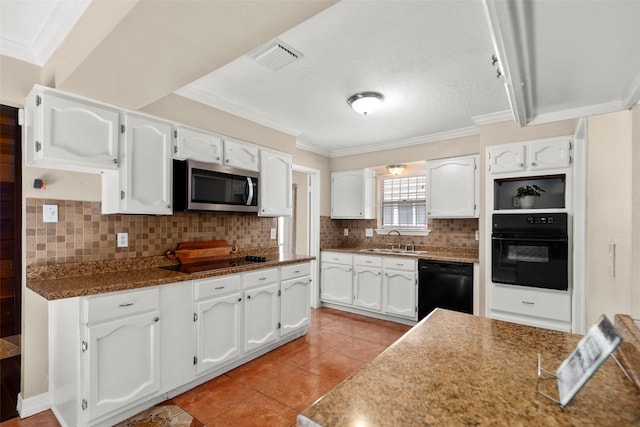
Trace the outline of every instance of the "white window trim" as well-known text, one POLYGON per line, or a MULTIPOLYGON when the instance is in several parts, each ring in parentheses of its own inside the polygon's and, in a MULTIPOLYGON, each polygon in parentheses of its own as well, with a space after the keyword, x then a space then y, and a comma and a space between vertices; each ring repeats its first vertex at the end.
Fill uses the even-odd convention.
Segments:
MULTIPOLYGON (((425 227, 412 227, 390 226, 385 227, 381 225, 382 215, 382 201, 380 198, 380 191, 381 181, 385 179, 392 179, 397 177, 390 174, 385 175, 378 175, 376 181, 376 196, 377 222, 378 228, 375 229, 376 234, 381 235, 387 235, 392 230, 397 230, 401 235, 412 236, 428 236, 431 231, 428 227, 430 220, 429 216, 427 214, 425 227)), ((416 176, 426 176, 426 169, 425 172, 421 171, 417 171, 407 174, 403 174, 403 177, 416 176)))

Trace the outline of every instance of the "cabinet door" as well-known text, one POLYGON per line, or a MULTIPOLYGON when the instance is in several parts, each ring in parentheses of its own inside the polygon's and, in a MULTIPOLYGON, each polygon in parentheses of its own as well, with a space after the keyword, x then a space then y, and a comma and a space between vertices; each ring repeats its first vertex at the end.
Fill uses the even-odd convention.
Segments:
POLYGON ((417 281, 415 272, 407 272, 390 270, 386 270, 384 274, 383 291, 384 289, 384 313, 397 316, 404 317, 415 320, 417 316, 416 294, 417 290, 417 281))
POLYGON ((198 130, 179 126, 176 130, 176 139, 173 158, 182 160, 191 159, 212 164, 223 164, 223 142, 222 138, 216 135, 198 130))
POLYGON ((120 182, 121 212, 126 213, 155 214, 171 214, 171 136, 172 124, 131 114, 126 114, 125 119, 125 132, 121 150, 122 154, 121 159, 120 182))
POLYGON ((249 352, 274 342, 278 337, 278 313, 277 300, 278 284, 274 283, 265 286, 253 289, 249 291, 245 291, 244 320, 244 349, 245 353, 249 352))
POLYGON ((149 312, 96 325, 87 328, 88 347, 85 353, 88 361, 88 377, 85 383, 88 388, 87 398, 89 418, 93 419, 105 415, 141 398, 159 391, 160 387, 159 342, 159 311, 149 312))
POLYGON ((364 214, 364 208, 362 200, 362 195, 364 183, 364 177, 361 171, 347 171, 345 172, 337 172, 332 174, 331 202, 332 202, 331 213, 332 218, 361 218, 364 214))
POLYGON ((530 170, 541 170, 557 168, 565 168, 570 166, 571 160, 570 154, 571 146, 570 139, 564 140, 542 141, 527 144, 527 157, 530 170))
POLYGON ((31 164, 57 168, 67 168, 97 172, 101 170, 118 169, 119 115, 118 110, 81 100, 77 100, 51 93, 44 92, 33 95, 35 106, 27 111, 34 111, 35 117, 33 141, 29 138, 26 161, 31 164))
POLYGON ((292 159, 290 155, 263 149, 260 152, 260 170, 258 200, 259 210, 259 216, 292 216, 292 159))
POLYGON ((428 203, 428 215, 432 218, 466 218, 477 217, 478 213, 477 205, 479 189, 478 183, 477 156, 464 156, 427 162, 428 189, 427 193, 428 203))
POLYGON ((309 275, 302 277, 281 282, 280 315, 281 328, 280 329, 281 336, 306 328, 310 325, 310 287, 311 279, 309 275))
POLYGON ((351 266, 345 265, 322 263, 321 270, 321 299, 324 301, 350 305, 353 303, 352 280, 352 270, 351 266))
POLYGON ((489 150, 489 156, 488 160, 490 172, 494 174, 501 173, 524 171, 526 167, 525 160, 525 147, 523 143, 522 145, 511 145, 503 147, 499 146, 493 148, 489 150))
POLYGON ((196 370, 198 374, 237 358, 242 354, 241 333, 241 307, 242 299, 239 293, 207 300, 196 303, 196 325, 197 347, 196 351, 197 361, 196 370))
POLYGON ((234 140, 229 138, 225 138, 224 143, 224 157, 225 165, 242 169, 254 171, 259 171, 259 148, 252 144, 234 140))
POLYGON ((356 266, 354 269, 355 271, 354 282, 354 306, 369 310, 380 311, 382 307, 382 270, 356 266))

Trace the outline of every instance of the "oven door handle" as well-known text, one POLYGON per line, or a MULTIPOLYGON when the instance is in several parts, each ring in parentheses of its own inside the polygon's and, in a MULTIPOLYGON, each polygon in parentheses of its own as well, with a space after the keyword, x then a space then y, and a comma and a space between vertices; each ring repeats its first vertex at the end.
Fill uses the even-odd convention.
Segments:
POLYGON ((492 240, 505 241, 512 241, 525 242, 529 241, 534 242, 568 242, 568 238, 566 237, 510 237, 496 236, 492 236, 492 240))

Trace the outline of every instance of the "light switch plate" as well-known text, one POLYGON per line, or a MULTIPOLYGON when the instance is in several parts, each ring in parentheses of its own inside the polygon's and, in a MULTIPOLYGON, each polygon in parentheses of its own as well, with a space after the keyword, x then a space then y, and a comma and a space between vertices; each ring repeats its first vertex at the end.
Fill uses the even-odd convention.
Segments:
POLYGON ((365 236, 368 237, 373 237, 373 229, 371 228, 366 228, 365 231, 365 236))
POLYGON ((348 228, 344 228, 344 232, 343 230, 344 236, 348 236, 349 235, 349 231, 348 228))
POLYGON ((58 222, 58 205, 43 205, 43 222, 48 223, 52 223, 58 222))
POLYGON ((271 228, 270 231, 270 239, 275 240, 277 237, 277 229, 275 228, 271 228))

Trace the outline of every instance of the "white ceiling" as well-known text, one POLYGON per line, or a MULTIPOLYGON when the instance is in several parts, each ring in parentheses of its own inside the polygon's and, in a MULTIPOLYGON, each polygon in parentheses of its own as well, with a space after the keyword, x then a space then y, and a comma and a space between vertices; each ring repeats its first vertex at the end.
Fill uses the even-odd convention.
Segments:
MULTIPOLYGON (((631 108, 640 98, 640 0, 566 0, 562 1, 490 0, 431 0, 415 1, 341 1, 277 37, 305 55, 279 71, 271 71, 244 55, 179 90, 178 94, 297 136, 301 147, 336 156, 478 133, 478 124, 515 118, 522 125, 533 124, 631 108), (345 99, 359 91, 380 91, 387 99, 380 110, 369 116, 361 116, 350 109, 345 99), (501 61, 492 67, 490 57, 495 52, 501 61), (498 67, 504 75, 497 80, 495 74, 498 67)), ((91 0, 0 0, 0 53, 42 66, 78 20, 91 0)))

